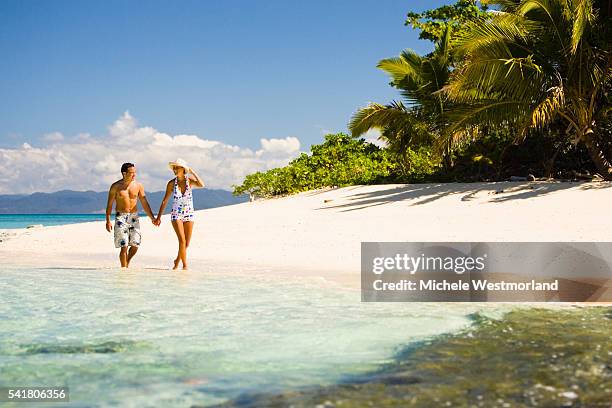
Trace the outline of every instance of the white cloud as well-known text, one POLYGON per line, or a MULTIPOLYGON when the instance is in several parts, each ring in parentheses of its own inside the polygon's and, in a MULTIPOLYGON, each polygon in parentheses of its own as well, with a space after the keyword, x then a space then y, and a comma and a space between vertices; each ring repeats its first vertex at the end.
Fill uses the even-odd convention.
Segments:
POLYGON ((300 146, 299 140, 295 137, 288 137, 284 139, 267 139, 263 138, 259 140, 263 149, 257 151, 256 153, 259 157, 268 153, 279 156, 291 155, 299 152, 300 146))
POLYGON ((64 189, 106 191, 111 183, 121 178, 120 167, 123 162, 135 162, 137 169, 137 179, 143 183, 147 191, 160 191, 173 175, 168 169, 167 163, 178 158, 183 158, 196 170, 210 188, 221 188, 230 189, 232 184, 240 184, 247 174, 285 165, 300 154, 300 143, 297 137, 288 137, 280 139, 260 139, 261 149, 254 150, 200 137, 196 135, 170 135, 149 127, 141 127, 129 111, 125 113, 111 125, 107 135, 95 137, 87 133, 81 133, 73 137, 67 137, 56 131, 42 137, 47 144, 40 147, 33 147, 26 143, 15 149, 0 149, 0 193, 5 194, 17 193, 50 192, 64 189))
POLYGON ((364 134, 361 137, 365 139, 365 141, 373 144, 379 147, 387 147, 387 143, 383 140, 379 139, 381 133, 379 129, 373 128, 368 131, 364 134))
POLYGON ((59 142, 64 140, 64 137, 62 133, 58 132, 54 132, 43 135, 42 140, 48 142, 59 142))
POLYGON ((111 136, 118 138, 124 136, 128 136, 135 133, 134 132, 138 129, 136 128, 137 124, 136 119, 130 115, 129 111, 125 111, 121 117, 115 121, 113 125, 109 126, 109 131, 111 136))

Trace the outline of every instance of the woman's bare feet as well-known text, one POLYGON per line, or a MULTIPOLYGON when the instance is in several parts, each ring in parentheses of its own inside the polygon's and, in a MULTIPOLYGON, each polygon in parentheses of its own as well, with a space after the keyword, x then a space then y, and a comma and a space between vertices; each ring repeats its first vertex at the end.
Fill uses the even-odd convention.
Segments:
POLYGON ((173 270, 174 270, 178 269, 178 265, 180 261, 181 260, 177 257, 174 261, 174 265, 172 269, 173 270))

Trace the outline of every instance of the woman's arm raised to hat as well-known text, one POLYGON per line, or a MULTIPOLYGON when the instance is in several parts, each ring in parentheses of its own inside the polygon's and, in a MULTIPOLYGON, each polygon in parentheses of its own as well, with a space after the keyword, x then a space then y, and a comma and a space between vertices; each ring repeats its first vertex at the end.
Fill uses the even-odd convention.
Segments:
POLYGON ((194 177, 190 177, 190 181, 192 182, 195 187, 204 187, 204 182, 194 170, 193 168, 190 168, 189 171, 194 177))

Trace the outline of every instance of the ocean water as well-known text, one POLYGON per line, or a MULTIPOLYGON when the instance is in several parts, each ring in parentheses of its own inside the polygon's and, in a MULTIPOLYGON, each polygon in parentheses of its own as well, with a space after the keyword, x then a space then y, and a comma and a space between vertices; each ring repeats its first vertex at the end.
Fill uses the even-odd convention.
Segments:
MULTIPOLYGON (((485 306, 473 304, 398 303, 360 303, 360 292, 314 279, 277 277, 264 270, 252 270, 241 273, 224 273, 213 270, 174 271, 149 269, 123 271, 115 269, 43 269, 2 267, 0 278, 0 386, 70 386, 70 406, 179 407, 214 404, 251 392, 269 392, 336 383, 371 371, 392 360, 394 356, 408 345, 441 333, 459 330, 470 325, 469 314, 485 306)), ((500 313, 502 306, 488 305, 491 313, 500 313)))
POLYGON ((105 220, 105 214, 0 214, 0 229, 8 229, 25 228, 31 225, 36 225, 51 226, 68 224, 95 221, 101 221, 105 220))

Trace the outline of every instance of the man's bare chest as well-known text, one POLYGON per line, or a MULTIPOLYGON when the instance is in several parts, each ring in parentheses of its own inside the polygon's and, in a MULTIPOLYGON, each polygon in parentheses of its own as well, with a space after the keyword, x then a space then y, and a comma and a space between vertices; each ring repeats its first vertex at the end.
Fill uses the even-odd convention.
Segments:
POLYGON ((125 199, 130 199, 132 200, 137 198, 138 196, 138 192, 139 190, 137 186, 131 187, 133 186, 131 186, 126 188, 124 187, 120 187, 117 191, 117 198, 127 200, 125 199))

